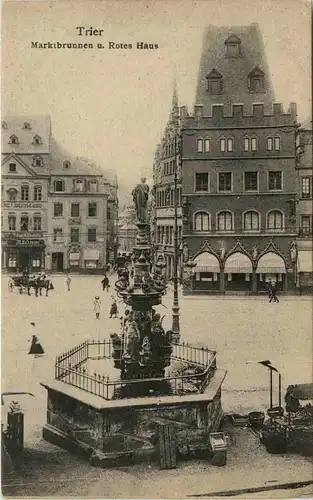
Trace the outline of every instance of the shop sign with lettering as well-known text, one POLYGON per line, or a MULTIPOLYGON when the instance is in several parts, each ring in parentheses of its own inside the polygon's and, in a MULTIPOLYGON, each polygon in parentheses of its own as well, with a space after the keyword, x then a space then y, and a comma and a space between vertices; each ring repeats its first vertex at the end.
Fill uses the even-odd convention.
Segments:
POLYGON ((16 242, 17 245, 22 245, 33 246, 44 245, 44 241, 43 240, 35 239, 18 239, 16 242))
POLYGON ((43 204, 42 203, 30 202, 18 202, 9 201, 5 202, 2 202, 1 205, 2 208, 6 208, 19 209, 17 208, 24 209, 41 209, 43 208, 43 204))

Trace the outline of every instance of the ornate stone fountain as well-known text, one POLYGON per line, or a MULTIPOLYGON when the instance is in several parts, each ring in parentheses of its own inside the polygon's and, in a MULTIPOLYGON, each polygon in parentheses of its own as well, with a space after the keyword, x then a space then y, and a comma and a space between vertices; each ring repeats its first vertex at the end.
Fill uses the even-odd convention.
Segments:
POLYGON ((118 296, 124 301, 126 308, 120 332, 110 334, 110 340, 86 341, 57 357, 55 364, 55 380, 41 383, 48 391, 47 422, 43 430, 43 437, 47 440, 88 457, 93 465, 107 466, 131 461, 157 459, 164 465, 164 457, 175 456, 165 467, 172 467, 177 457, 208 450, 209 433, 216 431, 222 418, 221 397, 221 386, 226 373, 216 367, 216 352, 202 346, 193 346, 187 343, 171 343, 171 331, 165 332, 160 315, 154 308, 161 304, 162 297, 166 292, 166 283, 162 273, 164 265, 159 259, 152 270, 152 260, 147 206, 149 191, 144 178, 132 191, 138 220, 138 232, 136 245, 133 250, 134 275, 133 282, 129 282, 126 274, 122 274, 115 285, 118 296), (172 450, 170 455, 163 450, 172 450))

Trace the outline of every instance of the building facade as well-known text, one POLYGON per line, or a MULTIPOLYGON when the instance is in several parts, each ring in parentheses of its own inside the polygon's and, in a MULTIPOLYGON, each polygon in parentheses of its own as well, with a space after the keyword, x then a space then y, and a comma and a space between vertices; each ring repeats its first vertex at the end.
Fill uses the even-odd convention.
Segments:
POLYGON ((233 291, 258 292, 266 290, 269 279, 276 282, 278 289, 285 290, 295 287, 296 277, 294 250, 297 232, 295 210, 296 195, 295 188, 295 156, 294 139, 297 114, 294 103, 288 113, 283 113, 281 106, 277 103, 272 114, 264 114, 263 104, 254 104, 252 114, 244 115, 242 105, 234 105, 232 115, 224 115, 223 105, 214 106, 212 116, 203 116, 201 107, 197 105, 194 116, 187 116, 186 109, 182 108, 183 178, 183 234, 185 254, 192 258, 196 264, 191 290, 201 292, 222 292, 233 291), (209 140, 209 147, 201 146, 209 140), (250 150, 255 140, 255 151, 250 150))
POLYGON ((297 265, 298 278, 297 283, 300 293, 308 291, 312 293, 313 289, 313 271, 312 267, 313 253, 312 237, 313 213, 313 188, 312 165, 312 124, 306 128, 298 128, 296 140, 296 163, 298 199, 297 208, 297 225, 299 232, 297 239, 298 254, 297 265))
POLYGON ((19 271, 26 267, 35 271, 39 271, 45 268, 45 257, 48 228, 48 197, 49 175, 50 117, 30 117, 26 119, 12 117, 3 119, 2 124, 2 189, 1 204, 2 234, 2 270, 9 273, 19 271))
POLYGON ((155 238, 157 249, 169 255, 169 248, 163 243, 171 240, 171 214, 172 159, 177 159, 181 177, 181 205, 179 214, 182 227, 182 240, 180 244, 181 262, 194 261, 194 274, 184 277, 184 293, 224 293, 237 291, 248 293, 264 292, 270 279, 276 282, 278 290, 296 289, 297 276, 297 245, 295 147, 295 136, 297 128, 297 112, 295 103, 286 113, 276 102, 261 34, 257 23, 247 26, 223 27, 209 26, 205 31, 199 69, 194 111, 190 116, 186 107, 181 107, 178 131, 180 145, 178 154, 170 156, 172 136, 170 132, 173 117, 170 121, 161 145, 157 149, 154 171, 155 208, 155 238))
POLYGON ((43 270, 55 272, 101 272, 107 263, 107 234, 108 199, 110 194, 110 186, 104 175, 102 169, 93 164, 89 164, 70 154, 59 145, 52 136, 49 118, 31 118, 27 120, 20 118, 6 118, 2 123, 2 267, 5 272, 19 272, 26 267, 32 272, 43 270))
POLYGON ((174 243, 175 203, 177 204, 178 248, 178 269, 182 269, 182 210, 181 206, 182 194, 181 148, 181 143, 179 113, 176 85, 174 88, 171 113, 161 142, 157 147, 154 160, 153 169, 153 188, 152 192, 153 196, 152 213, 152 243, 154 247, 154 254, 157 258, 161 253, 164 257, 166 266, 165 271, 167 278, 173 278, 174 260, 174 243), (175 193, 175 184, 176 186, 176 196, 175 193))

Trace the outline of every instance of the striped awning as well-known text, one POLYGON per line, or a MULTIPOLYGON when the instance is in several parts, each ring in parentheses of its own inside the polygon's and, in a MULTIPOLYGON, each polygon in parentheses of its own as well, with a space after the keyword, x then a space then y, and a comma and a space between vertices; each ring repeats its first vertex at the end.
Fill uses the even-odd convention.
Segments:
POLYGON ((236 252, 228 257, 225 263, 225 273, 234 273, 245 274, 252 273, 252 263, 248 256, 240 252, 236 252))
POLYGON ((286 269, 284 261, 281 257, 273 252, 268 252, 260 258, 257 266, 256 273, 259 274, 286 274, 286 269))
POLYGON ((305 273, 309 272, 313 272, 313 255, 312 251, 304 251, 300 250, 298 253, 298 263, 297 261, 298 272, 305 272, 305 273))
POLYGON ((220 267, 218 259, 212 254, 208 252, 203 252, 194 259, 195 264, 196 262, 196 267, 194 271, 197 273, 202 272, 220 273, 220 267))

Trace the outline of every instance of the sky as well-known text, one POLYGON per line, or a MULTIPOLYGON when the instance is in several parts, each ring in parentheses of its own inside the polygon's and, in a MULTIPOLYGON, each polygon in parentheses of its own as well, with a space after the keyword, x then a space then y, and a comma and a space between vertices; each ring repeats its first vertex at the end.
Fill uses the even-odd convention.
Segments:
POLYGON ((187 105, 192 110, 195 95, 203 32, 207 24, 226 25, 241 25, 258 22, 261 29, 277 102, 282 102, 287 107, 292 100, 298 103, 299 122, 311 119, 311 2, 306 0, 220 0, 142 1, 138 0, 98 1, 17 1, 3 1, 2 10, 2 115, 38 115, 47 114, 51 116, 53 136, 74 155, 90 157, 104 168, 116 170, 119 182, 127 192, 144 175, 151 180, 154 151, 168 119, 171 105, 173 77, 177 78, 179 105, 187 105), (31 41, 42 43, 101 43, 105 48, 83 50, 31 48, 31 41), (78 36, 77 26, 104 30, 102 36, 78 36), (136 50, 137 42, 158 44, 159 48, 152 50, 136 50), (108 49, 108 42, 132 44, 133 49, 108 49))

